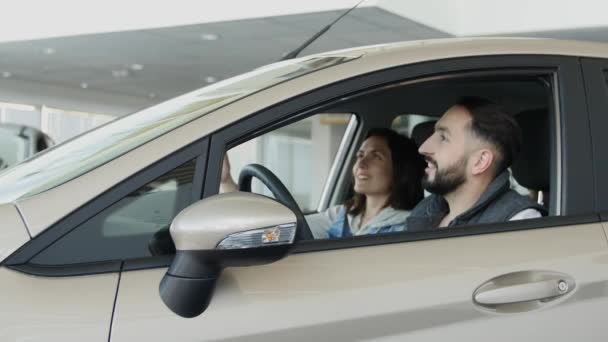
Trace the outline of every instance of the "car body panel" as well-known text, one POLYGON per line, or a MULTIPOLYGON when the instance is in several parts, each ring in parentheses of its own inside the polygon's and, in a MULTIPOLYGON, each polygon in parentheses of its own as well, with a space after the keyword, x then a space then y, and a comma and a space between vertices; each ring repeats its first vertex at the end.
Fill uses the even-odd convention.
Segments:
POLYGON ((608 301, 608 247, 602 224, 592 224, 403 243, 309 253, 297 253, 270 265, 227 269, 220 278, 209 308, 198 317, 191 319, 180 318, 165 307, 158 295, 157 287, 166 269, 132 271, 123 273, 117 299, 111 342, 121 342, 142 339, 193 341, 223 340, 234 341, 278 341, 317 340, 345 341, 375 339, 384 340, 402 340, 407 337, 418 337, 433 341, 448 336, 456 340, 478 338, 506 341, 515 339, 569 341, 576 337, 586 340, 605 340, 608 335, 602 316, 608 301), (489 313, 473 304, 472 295, 476 288, 494 277, 518 271, 557 271, 571 276, 577 283, 573 292, 534 311, 503 314, 489 313))
POLYGON ((201 117, 147 143, 81 176, 40 194, 18 200, 17 205, 22 213, 32 236, 36 236, 67 214, 73 211, 121 181, 158 160, 222 127, 229 125, 251 114, 292 97, 329 84, 355 76, 400 65, 410 64, 425 61, 472 56, 528 54, 548 54, 602 56, 608 57, 608 47, 603 44, 535 39, 459 39, 453 40, 422 41, 347 50, 341 53, 365 52, 364 57, 345 63, 322 69, 276 85, 246 97, 201 117), (70 197, 58 201, 52 200, 62 193, 71 193, 70 197))
POLYGON ((0 304, 0 318, 2 325, 0 332, 0 341, 94 341, 107 342, 113 307, 119 277, 118 273, 72 277, 44 277, 32 276, 3 267, 0 270, 0 304))
POLYGON ((30 240, 30 238, 26 228, 15 206, 11 204, 0 205, 0 217, 2 221, 0 229, 0 262, 28 241, 30 240))
POLYGON ((586 41, 564 40, 559 39, 533 38, 489 37, 468 37, 466 38, 452 38, 420 40, 381 44, 370 46, 358 47, 322 53, 319 55, 332 54, 362 53, 369 57, 393 52, 415 54, 417 59, 432 60, 438 57, 443 58, 448 55, 458 57, 503 54, 542 54, 553 55, 599 57, 605 58, 608 51, 606 44, 586 41))
POLYGON ((607 240, 608 238, 608 222, 602 222, 602 223, 607 240))

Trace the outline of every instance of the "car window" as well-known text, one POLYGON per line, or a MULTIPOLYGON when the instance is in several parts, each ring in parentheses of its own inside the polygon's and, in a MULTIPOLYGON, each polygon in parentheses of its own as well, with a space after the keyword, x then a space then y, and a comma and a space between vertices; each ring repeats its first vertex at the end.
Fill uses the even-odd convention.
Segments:
MULTIPOLYGON (((409 217, 421 200, 431 194, 419 188, 424 176, 425 161, 421 159, 419 148, 426 138, 416 137, 418 133, 433 135, 434 124, 457 100, 467 96, 481 97, 497 103, 522 130, 522 150, 506 174, 509 187, 519 194, 520 204, 533 209, 530 218, 543 214, 559 215, 559 194, 555 192, 556 175, 560 168, 557 164, 559 150, 554 147, 560 133, 554 130, 554 115, 551 109, 552 97, 550 77, 541 77, 537 75, 512 77, 503 74, 494 75, 453 77, 387 86, 342 98, 324 108, 326 112, 355 112, 363 125, 346 158, 341 161, 341 182, 331 191, 339 195, 330 207, 318 213, 311 219, 307 216, 307 222, 315 239, 351 237, 343 234, 346 221, 352 234, 359 235, 408 231, 410 222, 409 217), (396 150, 401 159, 408 160, 403 164, 405 169, 415 169, 412 177, 400 172, 391 184, 399 184, 404 188, 395 193, 395 187, 389 187, 390 198, 400 198, 394 204, 383 208, 382 213, 364 222, 361 216, 362 211, 345 213, 356 204, 362 191, 356 191, 358 178, 362 190, 364 183, 374 178, 364 171, 355 176, 352 170, 369 131, 392 128, 410 141, 415 140, 413 147, 396 150)), ((298 162, 298 155, 307 155, 301 151, 283 155, 277 152, 281 147, 287 149, 288 145, 278 140, 268 146, 279 166, 304 164, 308 167, 309 159, 303 158, 298 162)), ((315 200, 306 203, 310 196, 297 200, 304 212, 309 214, 315 200)), ((318 178, 301 177, 312 188, 318 178)), ((269 194, 267 190, 254 186, 253 191, 269 194)), ((425 229, 431 230, 435 228, 432 224, 423 223, 425 229)), ((250 148, 242 154, 257 152, 257 148, 250 148)), ((305 171, 314 174, 314 170, 306 167, 305 171)), ((292 185, 291 191, 296 192, 297 185, 292 185)), ((507 218, 489 222, 505 222, 507 218)), ((441 164, 444 168, 447 162, 444 158, 441 164)), ((290 175, 282 175, 286 182, 290 175)), ((466 222, 457 225, 475 224, 466 222)))
POLYGON ((32 263, 47 265, 60 265, 101 261, 134 259, 153 255, 160 242, 154 237, 160 231, 166 231, 174 218, 182 209, 192 202, 192 189, 195 166, 196 161, 192 160, 145 185, 92 217, 32 259, 32 263))
MULTIPOLYGON (((240 171, 248 164, 261 164, 274 173, 291 193, 303 212, 307 213, 316 211, 324 191, 338 151, 343 145, 346 130, 351 119, 356 117, 351 114, 318 114, 274 130, 234 147, 228 151, 231 167, 231 175, 235 182, 238 182, 240 171)), ((254 178, 251 191, 272 197, 271 191, 258 180, 254 178)))

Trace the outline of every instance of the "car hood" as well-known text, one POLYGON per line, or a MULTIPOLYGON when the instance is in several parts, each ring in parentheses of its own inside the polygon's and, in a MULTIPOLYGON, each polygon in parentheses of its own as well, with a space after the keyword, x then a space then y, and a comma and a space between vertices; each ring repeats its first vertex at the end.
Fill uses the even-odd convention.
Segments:
POLYGON ((2 223, 0 226, 0 262, 4 261, 11 254, 24 244, 30 240, 30 237, 26 227, 16 207, 12 204, 4 204, 0 206, 0 222, 2 223))

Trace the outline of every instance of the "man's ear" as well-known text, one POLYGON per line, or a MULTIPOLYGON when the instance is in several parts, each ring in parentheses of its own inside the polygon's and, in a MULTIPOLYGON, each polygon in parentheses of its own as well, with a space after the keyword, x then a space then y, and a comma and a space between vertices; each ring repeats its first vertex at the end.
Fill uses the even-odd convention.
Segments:
POLYGON ((493 165, 494 161, 494 152, 489 149, 485 148, 475 152, 473 162, 472 169, 471 171, 473 175, 479 175, 485 172, 493 165))

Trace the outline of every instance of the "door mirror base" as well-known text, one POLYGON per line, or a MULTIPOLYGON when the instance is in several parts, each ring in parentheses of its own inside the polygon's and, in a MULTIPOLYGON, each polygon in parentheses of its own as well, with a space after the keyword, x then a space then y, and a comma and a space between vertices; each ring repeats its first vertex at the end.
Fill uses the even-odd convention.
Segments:
POLYGON ((159 290, 161 298, 167 307, 180 316, 189 318, 197 316, 204 312, 210 303, 217 280, 221 274, 223 268, 233 266, 247 266, 267 264, 281 259, 289 253, 291 245, 229 250, 195 251, 178 251, 175 258, 170 267, 160 282, 159 290))

